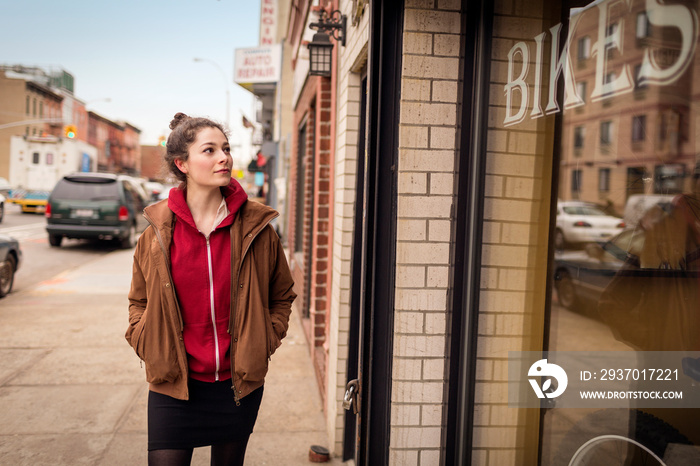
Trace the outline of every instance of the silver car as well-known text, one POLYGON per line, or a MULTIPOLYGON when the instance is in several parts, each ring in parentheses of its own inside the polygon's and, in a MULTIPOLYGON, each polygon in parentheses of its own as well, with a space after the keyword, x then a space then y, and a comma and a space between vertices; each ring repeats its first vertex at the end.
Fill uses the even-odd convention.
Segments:
POLYGON ((579 201, 559 201, 557 205, 556 226, 554 244, 556 250, 562 250, 568 245, 579 245, 594 242, 604 242, 621 233, 625 226, 624 222, 621 218, 609 215, 595 204, 579 201))

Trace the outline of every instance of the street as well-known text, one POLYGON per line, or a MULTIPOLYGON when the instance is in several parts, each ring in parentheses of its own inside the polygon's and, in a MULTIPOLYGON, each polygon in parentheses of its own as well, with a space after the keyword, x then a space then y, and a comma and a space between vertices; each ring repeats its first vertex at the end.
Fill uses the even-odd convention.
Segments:
POLYGON ((65 239, 61 248, 53 248, 49 246, 45 229, 46 221, 42 214, 22 214, 18 205, 5 205, 5 214, 4 219, 0 226, 0 233, 8 235, 20 241, 23 254, 23 262, 15 277, 13 292, 25 290, 45 280, 51 279, 62 272, 90 261, 116 249, 116 245, 107 242, 103 243, 94 243, 76 240, 65 239))
MULTIPOLYGON (((133 249, 117 249, 114 245, 70 240, 60 248, 49 247, 42 217, 18 213, 10 208, 0 229, 20 239, 25 259, 16 277, 16 288, 0 302, 0 421, 0 465, 97 465, 146 464, 146 409, 148 389, 140 362, 124 338, 128 317, 127 295, 130 284, 133 249)), ((246 465, 284 464, 289 465, 307 465, 310 445, 328 446, 321 402, 298 312, 293 311, 288 335, 272 359, 258 421, 248 447, 246 465)), ((192 465, 209 465, 209 450, 195 449, 192 465)))

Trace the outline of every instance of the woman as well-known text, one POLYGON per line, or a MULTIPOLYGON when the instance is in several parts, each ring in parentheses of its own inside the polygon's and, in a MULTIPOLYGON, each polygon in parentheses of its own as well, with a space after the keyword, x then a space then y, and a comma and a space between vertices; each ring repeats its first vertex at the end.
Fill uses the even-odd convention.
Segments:
POLYGON ((189 465, 195 447, 211 445, 212 465, 243 465, 246 446, 257 416, 269 359, 286 335, 291 306, 294 299, 293 282, 279 239, 269 222, 279 214, 267 206, 248 200, 245 192, 231 176, 232 161, 228 139, 222 126, 205 118, 192 118, 178 112, 171 123, 165 158, 168 168, 182 183, 170 191, 169 198, 147 207, 144 213, 150 224, 141 236, 135 249, 132 282, 129 294, 129 325, 126 338, 144 363, 149 384, 148 417, 148 456, 150 465, 189 465))

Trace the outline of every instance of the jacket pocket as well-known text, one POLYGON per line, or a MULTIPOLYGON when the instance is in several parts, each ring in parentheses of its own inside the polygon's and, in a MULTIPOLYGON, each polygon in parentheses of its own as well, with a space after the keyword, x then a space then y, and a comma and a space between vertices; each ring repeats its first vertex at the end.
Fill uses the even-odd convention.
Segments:
POLYGON ((269 359, 276 350, 279 345, 279 340, 277 337, 273 327, 269 308, 264 308, 265 324, 266 331, 267 351, 267 358, 269 359))
POLYGON ((247 317, 241 330, 235 356, 235 371, 244 380, 248 382, 258 382, 263 381, 267 373, 270 354, 270 335, 267 310, 261 307, 256 312, 252 312, 247 317))
POLYGON ((177 351, 176 344, 171 335, 166 332, 163 327, 149 323, 148 312, 145 312, 140 323, 141 327, 135 346, 137 355, 141 358, 145 366, 147 382, 155 384, 174 381, 180 376, 180 369, 177 361, 177 351))

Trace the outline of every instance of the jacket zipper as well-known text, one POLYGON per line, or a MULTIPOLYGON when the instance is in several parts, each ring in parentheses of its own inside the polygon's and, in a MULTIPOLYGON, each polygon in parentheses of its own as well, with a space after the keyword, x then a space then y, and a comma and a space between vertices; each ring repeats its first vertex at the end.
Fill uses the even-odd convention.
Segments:
MULTIPOLYGON (((262 226, 253 233, 247 234, 251 238, 240 259, 236 276, 235 286, 234 311, 237 310, 238 304, 239 291, 238 291, 242 284, 239 283, 240 278, 240 274, 244 260, 253 242, 262 231, 271 221, 279 216, 279 214, 275 214, 261 225, 262 226)), ((232 351, 231 358, 231 373, 232 387, 234 394, 235 404, 240 407, 240 402, 239 391, 236 387, 234 382, 235 378, 234 355, 232 351)), ((229 323, 229 334, 233 335, 233 331, 235 331, 238 313, 233 311, 233 317, 232 322, 229 323)), ((231 339, 233 344, 237 337, 236 337, 231 339)), ((233 254, 233 249, 230 253, 233 254)))
POLYGON ((214 295, 213 274, 212 258, 210 240, 209 236, 205 235, 207 250, 209 281, 210 309, 211 319, 214 336, 215 354, 215 362, 216 366, 215 373, 215 381, 219 381, 220 361, 218 331, 217 333, 214 295))

